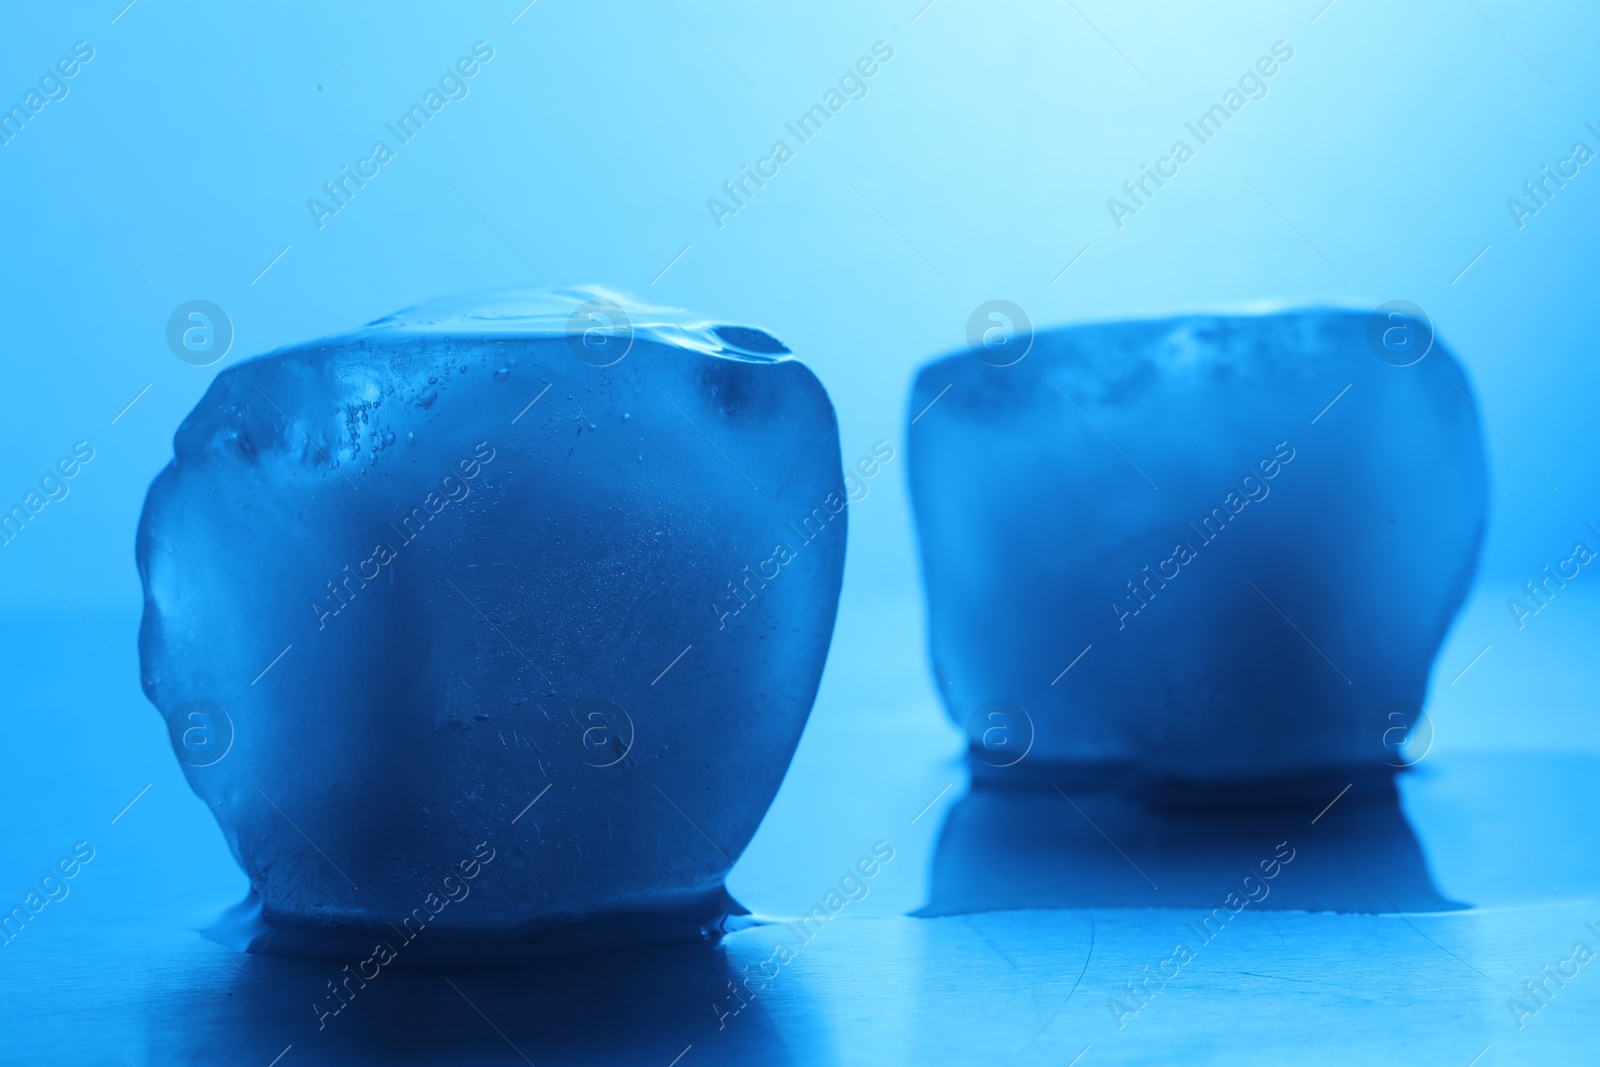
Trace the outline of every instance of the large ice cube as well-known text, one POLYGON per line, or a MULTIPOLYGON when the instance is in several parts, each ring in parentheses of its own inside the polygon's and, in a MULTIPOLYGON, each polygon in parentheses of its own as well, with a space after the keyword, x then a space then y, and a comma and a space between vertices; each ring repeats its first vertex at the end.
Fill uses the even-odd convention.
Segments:
POLYGON ((175 435, 175 459, 152 484, 139 531, 137 556, 147 598, 140 642, 147 695, 168 718, 192 787, 213 810, 281 948, 309 950, 316 939, 291 934, 311 927, 380 932, 404 957, 429 954, 395 943, 428 918, 418 944, 513 944, 595 918, 638 934, 650 925, 616 917, 671 912, 685 929, 716 920, 727 903, 722 884, 777 791, 815 696, 836 612, 847 531, 835 413, 817 378, 761 330, 714 326, 589 290, 504 295, 418 307, 348 335, 292 347, 223 370, 175 435), (204 730, 232 741, 219 759, 204 730))
POLYGON ((1423 701, 1430 664, 1472 578, 1485 521, 1486 477, 1478 415, 1460 366, 1438 341, 1414 364, 1369 343, 1369 316, 1364 311, 1313 309, 1086 325, 1040 333, 1021 362, 1001 367, 965 351, 926 365, 917 378, 910 408, 909 469, 929 605, 931 652, 947 707, 986 763, 999 767, 1027 749, 1033 762, 1133 765, 1159 778, 1193 781, 1281 777, 1322 765, 1404 763, 1401 744, 1423 701))

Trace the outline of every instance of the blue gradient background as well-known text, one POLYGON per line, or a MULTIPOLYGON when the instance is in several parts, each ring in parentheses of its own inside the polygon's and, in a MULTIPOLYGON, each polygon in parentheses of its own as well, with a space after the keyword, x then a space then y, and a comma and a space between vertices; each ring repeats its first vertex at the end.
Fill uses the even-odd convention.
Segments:
MULTIPOLYGON (((1553 894, 1444 786, 1421 775, 1405 787, 1407 808, 1444 895, 1484 906, 1600 896, 1589 811, 1600 739, 1593 665, 1600 581, 1587 573, 1521 633, 1503 603, 1600 519, 1593 343, 1600 169, 1591 164, 1519 231, 1505 202, 1600 122, 1600 13, 1590 4, 1460 0, 1194 4, 899 3, 535 2, 512 24, 522 2, 334 8, 290 0, 229 5, 117 1, 6 7, 0 41, 0 103, 13 103, 78 39, 94 45, 95 59, 0 154, 5 413, 0 423, 0 497, 9 507, 78 439, 98 455, 0 556, 0 650, 6 682, 0 893, 15 897, 77 839, 101 849, 72 894, 35 925, 126 919, 193 926, 246 889, 208 815, 186 786, 131 666, 140 602, 132 539, 146 486, 171 456, 171 435, 218 370, 255 353, 353 327, 422 299, 481 288, 543 284, 592 283, 773 332, 816 372, 834 398, 847 462, 887 439, 900 453, 851 512, 847 589, 823 690, 785 788, 742 863, 766 889, 744 903, 767 915, 807 907, 833 871, 952 781, 935 813, 960 796, 959 733, 946 722, 918 653, 924 625, 902 459, 910 376, 922 361, 961 346, 971 309, 993 297, 1016 301, 1038 326, 1277 300, 1421 304, 1468 370, 1488 419, 1492 525, 1477 586, 1435 668, 1435 758, 1479 769, 1496 825, 1562 887, 1553 894), (315 228, 305 203, 480 38, 496 57, 324 230, 315 228), (855 100, 720 231, 705 205, 880 38, 896 52, 855 100), (1123 230, 1113 226, 1105 204, 1280 39, 1295 57, 1123 230), (162 336, 172 308, 197 297, 225 307, 237 332, 226 361, 201 370, 174 359, 162 336), (1545 774, 1535 762, 1490 766, 1485 758, 1557 751, 1579 760, 1554 808, 1527 798, 1545 774), (115 827, 105 821, 149 782, 152 789, 115 827), (1495 647, 1458 685, 1449 681, 1489 643, 1495 647)), ((896 838, 905 855, 861 910, 894 915, 923 904, 935 817, 896 838)))

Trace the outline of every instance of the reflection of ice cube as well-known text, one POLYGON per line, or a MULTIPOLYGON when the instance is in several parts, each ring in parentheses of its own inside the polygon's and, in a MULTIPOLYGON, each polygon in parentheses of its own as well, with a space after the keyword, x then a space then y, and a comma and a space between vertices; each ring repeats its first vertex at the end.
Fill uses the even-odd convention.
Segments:
POLYGON ((423 306, 350 335, 298 346, 225 369, 176 434, 176 458, 151 486, 137 542, 147 600, 140 644, 148 696, 170 720, 203 701, 226 714, 233 749, 214 763, 187 758, 189 782, 217 816, 271 923, 379 927, 410 913, 484 841, 494 853, 463 900, 438 912, 434 928, 505 932, 560 920, 675 909, 703 918, 778 787, 815 696, 841 586, 846 523, 835 415, 815 376, 760 330, 717 328, 585 290, 423 306), (605 307, 589 322, 570 334, 568 321, 578 304, 605 307))
POLYGON ((958 724, 990 700, 1015 701, 1038 729, 1030 761, 1135 763, 1156 776, 1193 780, 1284 775, 1319 765, 1394 761, 1394 707, 1419 708, 1433 656, 1470 582, 1485 524, 1486 478, 1480 432, 1461 367, 1440 343, 1414 366, 1391 366, 1366 343, 1367 316, 1353 311, 1308 310, 1249 316, 1203 316, 1073 327, 1038 334, 1025 360, 1003 368, 964 352, 923 367, 913 391, 909 465, 929 606, 933 661, 951 685, 940 687, 958 724))
POLYGON ((1253 800, 1258 784, 1242 795, 1232 782, 1157 796, 1128 796, 1116 788, 1056 774, 1040 789, 979 781, 949 810, 931 869, 930 898, 923 916, 1021 909, 1135 907, 1196 909, 1203 915, 1222 904, 1228 891, 1260 910, 1421 912, 1452 910, 1463 906, 1445 898, 1433 883, 1423 851, 1403 811, 1394 779, 1384 771, 1355 772, 1343 767, 1337 779, 1315 774, 1299 777, 1311 787, 1296 796, 1277 788, 1258 810, 1241 810, 1240 797, 1253 800), (1337 817, 1311 822, 1337 793, 1337 817))

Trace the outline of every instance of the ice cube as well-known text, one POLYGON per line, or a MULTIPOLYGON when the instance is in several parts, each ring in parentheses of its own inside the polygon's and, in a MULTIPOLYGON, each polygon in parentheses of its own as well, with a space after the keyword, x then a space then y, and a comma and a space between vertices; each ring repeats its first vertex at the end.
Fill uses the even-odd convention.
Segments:
POLYGON ((1423 704, 1430 665, 1472 578, 1486 523, 1486 473, 1478 415, 1460 365, 1438 341, 1415 362, 1369 343, 1369 315, 1353 310, 1309 309, 1095 324, 1041 332, 1021 362, 1000 366, 961 351, 922 368, 910 404, 909 471, 928 599, 932 658, 948 709, 986 765, 1002 767, 986 705, 1015 704, 1000 742, 1022 751, 1016 732, 1027 731, 1032 763, 1123 764, 1158 778, 1182 781, 1276 778, 1323 766, 1405 762, 1400 746, 1423 704))
POLYGON ((147 695, 169 720, 199 705, 227 719, 233 745, 220 760, 184 759, 188 781, 217 817, 279 947, 306 952, 321 937, 294 937, 294 930, 378 931, 394 946, 426 919, 430 946, 522 943, 584 920, 650 937, 649 915, 671 915, 677 934, 716 920, 729 903, 722 885, 778 789, 816 694, 841 588, 847 522, 835 413, 817 378, 770 335, 638 306, 596 289, 504 294, 420 306, 346 335, 295 346, 224 369, 176 433, 174 461, 153 482, 140 525, 137 556, 146 596, 140 646, 147 695))

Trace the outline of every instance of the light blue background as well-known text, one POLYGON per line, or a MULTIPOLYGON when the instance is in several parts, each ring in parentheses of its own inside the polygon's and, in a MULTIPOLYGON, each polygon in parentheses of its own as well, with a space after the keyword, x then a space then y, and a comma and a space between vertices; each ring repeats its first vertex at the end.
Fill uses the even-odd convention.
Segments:
MULTIPOLYGON (((818 373, 837 406, 846 461, 888 439, 898 455, 852 511, 847 589, 823 692, 787 785, 742 865, 774 889, 751 905, 775 913, 806 906, 830 872, 951 781, 960 738, 944 721, 919 654, 924 630, 902 452, 910 377, 920 362, 961 345, 970 311, 993 297, 1018 302, 1039 326, 1264 301, 1417 302, 1469 370, 1488 418, 1493 523, 1476 592, 1435 669, 1436 752, 1600 750, 1591 664, 1599 579, 1589 575, 1519 633, 1503 603, 1600 519, 1593 326, 1600 169, 1591 164, 1520 231, 1505 202, 1581 138, 1600 151, 1600 75, 1593 61, 1600 14, 1591 4, 1471 0, 1189 4, 918 3, 569 2, 504 3, 363 5, 341 11, 296 0, 215 5, 114 1, 7 7, 0 39, 0 102, 14 102, 78 39, 97 54, 1 154, 4 419, 0 421, 0 501, 10 505, 76 440, 91 441, 97 457, 0 555, 0 647, 6 682, 0 890, 15 896, 76 839, 107 842, 67 906, 88 914, 190 917, 235 900, 245 887, 204 808, 189 794, 131 667, 140 598, 132 539, 147 483, 170 458, 172 433, 221 367, 281 346, 350 328, 422 299, 481 288, 543 283, 592 283, 773 332, 818 373), (479 39, 496 58, 320 232, 304 204, 479 39), (1295 57, 1123 230, 1113 226, 1105 204, 1280 39, 1295 57), (745 209, 717 229, 705 204, 880 39, 896 55, 745 209), (238 334, 224 363, 201 370, 174 359, 162 336, 170 311, 193 297, 226 307, 238 334), (106 821, 148 782, 153 788, 115 828, 106 821), (1449 682, 1486 643, 1496 647, 1456 686, 1449 682)), ((1478 902, 1519 897, 1459 857, 1496 843, 1469 813, 1423 816, 1418 827, 1445 894, 1478 902)), ((884 913, 918 906, 933 817, 909 830, 905 863, 871 900, 884 913)), ((1550 866, 1572 847, 1536 809, 1506 809, 1500 825, 1550 866)))
MULTIPOLYGON (((1588 341, 1599 181, 1588 168, 1519 233, 1504 201, 1564 153, 1600 115, 1592 48, 1600 15, 1584 4, 1478 5, 1560 89, 1553 88, 1464 0, 1394 6, 1339 0, 1311 25, 1318 3, 1078 5, 1156 86, 1153 90, 1070 5, 937 2, 912 25, 917 4, 810 4, 790 10, 688 1, 678 6, 758 88, 753 89, 668 3, 538 3, 510 26, 519 4, 397 5, 380 13, 278 5, 359 87, 354 89, 265 0, 220 9, 140 0, 112 26, 116 3, 10 9, 0 41, 0 99, 12 101, 80 38, 97 56, 0 156, 7 253, 0 265, 10 417, 0 424, 0 498, 18 497, 71 441, 88 438, 101 452, 72 495, 4 551, 4 601, 20 610, 59 603, 37 576, 49 573, 82 605, 122 606, 138 595, 130 544, 145 486, 170 455, 170 435, 216 373, 176 361, 162 341, 167 313, 187 298, 210 298, 231 312, 238 334, 227 362, 353 326, 425 297, 542 280, 445 182, 453 183, 554 283, 597 283, 773 331, 818 372, 837 404, 846 454, 901 435, 911 369, 961 343, 968 313, 993 296, 1017 301, 1040 325, 1272 299, 1413 300, 1426 308, 1474 375, 1490 418, 1562 488, 1557 493, 1497 434, 1489 433, 1497 496, 1485 574, 1522 581, 1599 515, 1588 341), (497 58, 320 233, 304 205, 479 38, 497 58), (1279 39, 1296 57, 1123 231, 1113 227, 1105 203, 1279 39), (704 204, 880 38, 896 57, 744 210, 717 231, 704 204), (1248 178, 1350 279, 1348 285, 1249 188, 1248 178), (848 178, 949 280, 947 285, 847 184, 848 178), (154 388, 115 428, 107 422, 148 382, 154 388), (693 248, 653 287, 650 280, 687 244, 693 248), (1050 281, 1088 243, 1094 247, 1057 284, 1050 281), (255 285, 250 281, 288 244, 292 250, 255 285), (1492 250, 1456 285, 1450 281, 1489 244, 1492 250), (47 185, 58 186, 107 241, 47 185)), ((901 600, 914 601, 905 495, 896 483, 888 507, 853 530, 852 560, 901 600)))

